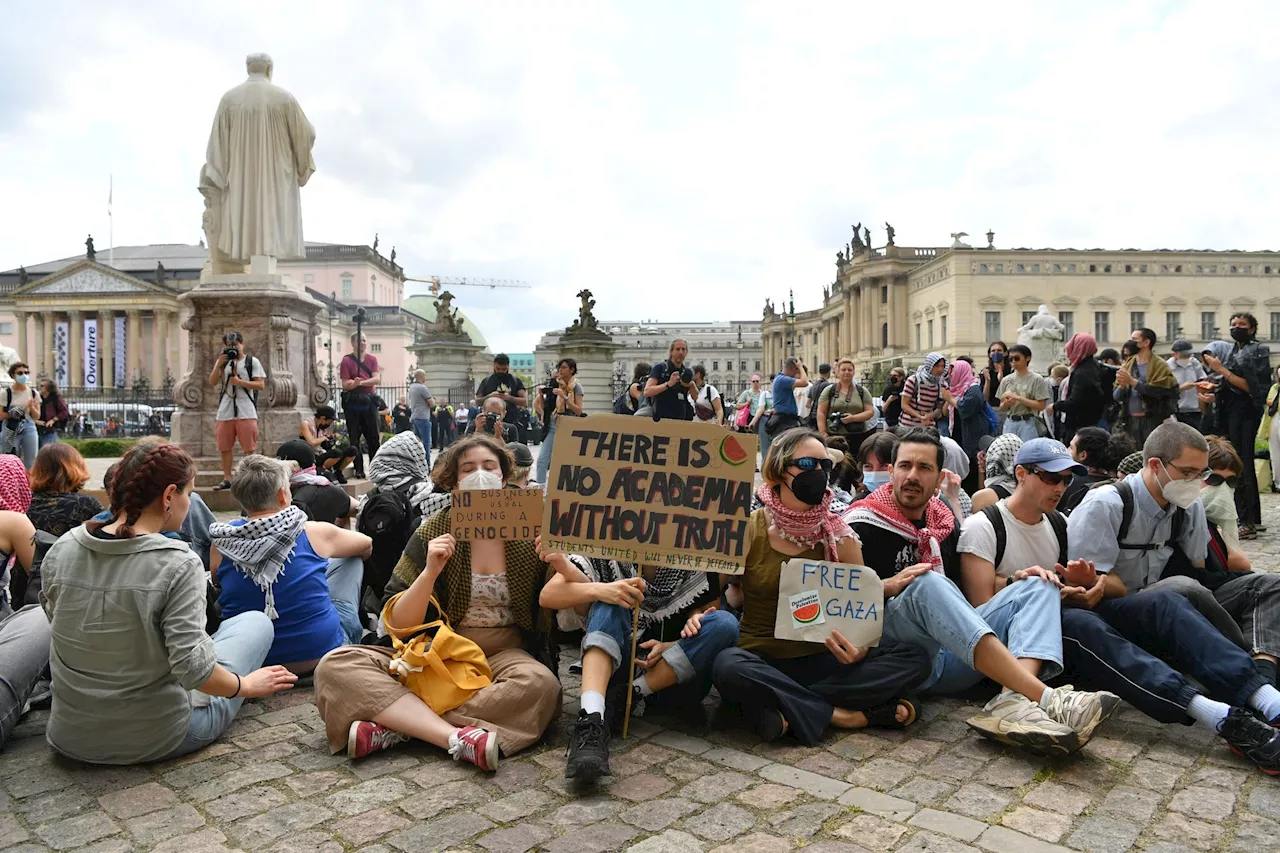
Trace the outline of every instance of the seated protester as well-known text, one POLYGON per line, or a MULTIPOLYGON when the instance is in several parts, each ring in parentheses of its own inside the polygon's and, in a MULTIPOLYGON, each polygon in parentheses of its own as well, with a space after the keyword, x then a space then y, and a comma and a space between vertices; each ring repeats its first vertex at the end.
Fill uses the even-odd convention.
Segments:
POLYGON ((879 432, 863 442, 859 449, 858 459, 862 472, 862 487, 859 499, 864 498, 872 492, 890 482, 893 464, 893 456, 898 440, 894 432, 879 432))
POLYGON ((831 510, 840 515, 853 503, 866 495, 858 493, 862 490, 860 467, 851 453, 849 444, 845 437, 840 435, 829 435, 823 440, 833 464, 830 481, 833 498, 831 510))
MULTIPOLYGON (((0 681, 6 688, 0 691, 0 748, 4 745, 27 708, 27 703, 38 693, 44 693, 38 687, 49 664, 51 631, 47 616, 39 604, 23 605, 10 596, 11 586, 19 597, 25 592, 27 576, 34 560, 35 544, 35 529, 28 517, 18 512, 3 509, 0 513, 0 566, 4 567, 0 583, 0 681)), ((21 460, 14 456, 5 456, 12 461, 21 471, 21 460)), ((0 491, 5 489, 0 480, 0 491)))
POLYGON ((961 577, 957 545, 961 528, 952 510, 936 496, 945 452, 933 430, 921 429, 908 431, 897 444, 892 479, 844 516, 862 542, 862 564, 871 567, 885 580, 884 639, 918 646, 928 651, 933 671, 921 687, 922 693, 951 694, 976 686, 984 675, 1005 687, 968 725, 988 737, 1050 755, 1072 753, 1084 745, 1119 702, 1114 694, 1076 692, 1069 685, 1050 690, 1038 676, 1053 678, 1063 669, 1058 585, 1040 578, 1008 586, 975 610, 952 581, 961 577))
POLYGON ((950 505, 957 509, 961 523, 972 514, 972 498, 960 487, 969 474, 969 458, 959 444, 951 437, 941 436, 941 442, 945 451, 943 471, 953 473, 956 478, 944 478, 940 486, 939 495, 945 498, 950 505))
POLYGON ((737 647, 721 651, 713 663, 713 682, 724 700, 740 705, 748 724, 767 742, 789 731, 803 744, 817 744, 829 726, 854 729, 871 725, 902 729, 916 720, 916 705, 907 697, 929 674, 933 656, 919 644, 902 643, 886 635, 877 647, 855 647, 838 631, 832 631, 823 645, 774 638, 781 566, 793 557, 863 564, 858 538, 841 518, 829 510, 833 495, 827 485, 832 463, 817 431, 797 427, 777 435, 760 471, 764 481, 757 492, 763 507, 753 512, 749 524, 750 543, 745 572, 740 577, 744 608, 737 647))
MULTIPOLYGON (((316 668, 315 699, 333 754, 345 750, 350 758, 363 757, 414 737, 448 750, 455 760, 465 760, 489 772, 496 769, 500 754, 510 756, 535 743, 560 712, 561 695, 551 638, 552 615, 538 606, 542 586, 558 572, 580 579, 580 572, 560 553, 542 559, 533 541, 493 541, 457 542, 452 535, 449 508, 422 521, 388 583, 382 619, 392 629, 407 629, 427 621, 428 606, 434 596, 453 630, 476 643, 487 658, 493 681, 451 712, 438 714, 387 670, 393 650, 379 646, 346 646, 329 653, 316 668)), ((513 462, 503 447, 484 435, 461 438, 441 454, 434 474, 439 490, 501 488, 506 484, 513 462)))
POLYGON ((1118 477, 1123 478, 1140 472, 1144 468, 1143 454, 1143 450, 1137 450, 1123 457, 1117 466, 1117 473, 1118 477))
POLYGON ((1231 571, 1248 571, 1252 569, 1251 561, 1240 549, 1238 515, 1233 495, 1239 484, 1238 478, 1243 470, 1243 463, 1230 441, 1218 436, 1207 436, 1209 469, 1212 473, 1205 478, 1200 496, 1210 528, 1210 545, 1221 564, 1231 571))
POLYGON ((579 715, 571 726, 565 777, 586 784, 610 773, 608 724, 616 731, 621 728, 627 693, 632 693, 632 714, 643 713, 646 702, 659 693, 679 705, 697 707, 711 689, 711 667, 718 653, 738 643, 738 621, 733 615, 715 610, 720 591, 718 576, 663 567, 644 567, 639 573, 635 564, 604 560, 586 561, 593 571, 577 580, 567 573, 559 573, 544 586, 539 599, 543 607, 558 610, 573 608, 585 619, 585 635, 582 641, 582 689, 579 715), (641 674, 629 673, 633 622, 631 611, 639 606, 639 641, 641 674))
POLYGON ((287 471, 283 462, 253 453, 239 460, 232 478, 231 492, 248 517, 212 525, 210 532, 214 544, 210 557, 216 567, 214 580, 221 589, 219 602, 224 620, 245 612, 262 611, 274 624, 274 638, 264 660, 269 665, 279 664, 300 675, 309 674, 324 654, 346 643, 358 643, 364 631, 358 609, 364 558, 373 551, 370 537, 320 521, 308 521, 301 509, 292 504, 287 471))
POLYGON ((314 453, 308 443, 300 439, 295 439, 283 443, 277 450, 276 458, 291 463, 294 470, 290 471, 289 484, 293 503, 303 509, 310 520, 346 527, 357 511, 358 504, 345 490, 336 485, 328 478, 317 474, 314 453))
POLYGON ((345 437, 338 434, 335 426, 336 412, 332 406, 325 405, 317 408, 312 419, 301 421, 299 438, 308 443, 316 454, 317 466, 322 474, 332 477, 334 481, 340 484, 346 483, 344 469, 356 458, 357 450, 345 437))
POLYGON ((1009 497, 1018 484, 1014 472, 1014 460, 1023 440, 1017 435, 1010 433, 1005 433, 992 441, 985 451, 985 473, 982 489, 972 496, 972 512, 976 513, 1002 499, 1009 497))
POLYGON ((1125 432, 1112 434, 1098 427, 1088 426, 1077 430, 1068 445, 1073 460, 1083 465, 1087 473, 1073 477, 1059 503, 1058 510, 1067 516, 1078 505, 1088 490, 1097 484, 1114 481, 1117 475, 1116 467, 1121 459, 1132 451, 1133 441, 1125 432))
POLYGON ((1169 591, 1108 598, 1108 574, 1097 574, 1087 561, 1066 561, 1066 519, 1054 509, 1073 473, 1079 476, 1085 470, 1060 442, 1042 437, 1025 443, 1016 458, 1018 486, 1013 495, 966 521, 959 542, 965 595, 973 606, 983 605, 1018 580, 1038 576, 1060 583, 1057 572, 1064 574, 1062 623, 1065 679, 1113 692, 1161 723, 1200 723, 1225 739, 1230 747, 1272 775, 1280 774, 1280 734, 1252 714, 1249 707, 1280 696, 1255 669, 1247 653, 1222 636, 1183 598, 1169 591), (1206 696, 1178 670, 1182 670, 1205 687, 1206 696))
MULTIPOLYGON (((1143 446, 1144 468, 1113 485, 1091 490, 1070 517, 1068 530, 1071 558, 1091 561, 1107 579, 1107 598, 1120 598, 1150 589, 1171 590, 1183 595, 1226 635, 1237 625, 1241 641, 1268 685, 1275 685, 1277 656, 1280 652, 1280 607, 1280 575, 1232 572, 1222 567, 1206 567, 1209 533, 1203 504, 1198 500, 1209 464, 1208 446, 1203 435, 1187 424, 1172 422, 1156 427, 1143 446), (1131 494, 1128 512, 1120 488, 1131 494)), ((1250 703, 1272 721, 1280 717, 1280 703, 1265 698, 1250 703)))
POLYGON ((92 521, 70 531, 49 549, 42 563, 44 609, 51 623, 53 700, 46 736, 53 749, 76 760, 101 764, 135 764, 186 755, 212 743, 231 724, 244 699, 265 696, 293 686, 297 676, 278 666, 259 668, 273 641, 272 622, 261 612, 245 612, 223 622, 212 638, 204 632, 207 578, 188 546, 159 534, 178 531, 186 514, 197 465, 182 449, 169 443, 132 450, 119 465, 110 498, 116 514, 108 524, 92 521), (192 696, 194 690, 213 698, 192 696))
POLYGON ((46 444, 38 453, 31 474, 31 486, 32 494, 28 516, 37 529, 58 537, 89 520, 104 509, 96 497, 80 492, 90 476, 84 460, 78 450, 66 443, 46 444))
POLYGON ((498 397, 487 397, 482 405, 480 415, 468 424, 465 432, 466 436, 479 433, 492 437, 504 444, 517 441, 519 436, 515 424, 504 421, 505 411, 505 403, 498 397))
POLYGON ((432 492, 431 470, 422 442, 413 442, 414 435, 398 434, 382 444, 369 464, 368 477, 373 486, 366 496, 389 491, 396 491, 405 495, 412 507, 422 508, 432 492))
POLYGON ((11 454, 0 455, 0 511, 11 512, 28 515, 33 498, 27 471, 23 466, 20 458, 11 454))
POLYGON ((527 445, 514 441, 506 443, 506 450, 512 455, 513 461, 512 473, 508 481, 509 486, 517 488, 535 488, 541 485, 531 481, 530 474, 534 464, 533 456, 527 445))

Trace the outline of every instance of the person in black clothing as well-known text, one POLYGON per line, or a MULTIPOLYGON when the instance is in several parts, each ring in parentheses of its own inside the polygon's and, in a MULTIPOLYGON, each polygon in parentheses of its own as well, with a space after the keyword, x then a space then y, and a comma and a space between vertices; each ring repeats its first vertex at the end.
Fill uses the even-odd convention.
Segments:
POLYGON ((1001 381, 1014 371, 1008 359, 1008 346, 1002 341, 998 340, 990 343, 988 350, 988 366, 982 369, 980 373, 980 378, 985 396, 994 410, 1000 407, 999 388, 1001 381))
POLYGON ((392 427, 392 431, 397 434, 403 432, 412 431, 411 413, 406 396, 402 395, 398 398, 397 404, 391 409, 392 427))
POLYGON ((312 421, 305 420, 301 423, 299 436, 312 450, 320 467, 320 472, 339 483, 346 483, 343 470, 356 455, 356 450, 346 441, 336 434, 333 428, 337 412, 330 406, 321 406, 316 409, 312 421))
POLYGON ((896 367, 891 370, 882 395, 883 406, 882 412, 887 428, 892 429, 898 427, 901 414, 901 396, 906 380, 906 371, 902 368, 896 367))
POLYGON ((1069 514, 1077 506, 1095 483, 1114 481, 1117 477, 1117 467, 1121 459, 1135 451, 1133 439, 1124 433, 1112 434, 1102 428, 1091 426, 1077 430, 1069 446, 1069 450, 1075 461, 1086 466, 1088 474, 1075 476, 1068 485, 1056 508, 1064 514, 1069 514))
MULTIPOLYGON (((522 409, 527 409, 528 403, 527 390, 520 378, 511 373, 509 356, 504 353, 500 353, 494 356, 493 373, 482 381, 477 391, 477 396, 482 402, 492 397, 502 401, 505 407, 504 421, 520 434, 524 419, 519 416, 522 409)), ((527 435, 519 434, 519 440, 524 443, 527 439, 527 435)), ((472 412, 469 421, 474 421, 476 412, 472 412)))
POLYGON ((682 339, 676 339, 670 345, 668 359, 654 366, 644 391, 644 395, 652 408, 654 420, 667 419, 691 421, 695 411, 690 401, 690 393, 695 391, 693 371, 683 363, 688 353, 687 343, 682 339))
POLYGON ((330 523, 345 527, 356 514, 357 504, 343 489, 316 473, 316 457, 307 441, 300 439, 295 439, 283 443, 277 451, 276 459, 296 464, 297 470, 291 471, 290 486, 293 504, 302 508, 310 520, 330 523))
POLYGON ((1062 434, 1058 439, 1068 446, 1076 432, 1083 428, 1096 426, 1103 416, 1103 412, 1112 395, 1103 389, 1102 368, 1095 356, 1097 349, 1096 339, 1091 333, 1076 333, 1067 344, 1066 351, 1072 368, 1066 382, 1065 394, 1053 405, 1054 416, 1061 415, 1062 434))
POLYGON ((496 397, 490 397, 485 399, 481 414, 476 418, 468 423, 465 434, 469 436, 478 432, 495 438, 504 444, 518 441, 518 432, 515 425, 503 421, 503 402, 496 397))

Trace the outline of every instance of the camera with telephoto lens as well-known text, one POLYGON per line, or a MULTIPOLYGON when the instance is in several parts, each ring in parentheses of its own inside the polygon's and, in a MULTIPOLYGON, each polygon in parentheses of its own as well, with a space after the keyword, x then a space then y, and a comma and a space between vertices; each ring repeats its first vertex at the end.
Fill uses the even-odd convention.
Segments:
POLYGON ((235 347, 228 347, 223 350, 222 355, 227 361, 236 361, 239 357, 239 350, 235 347))
POLYGON ((483 414, 489 430, 494 432, 496 429, 496 425, 500 418, 499 414, 492 412, 487 412, 483 414))

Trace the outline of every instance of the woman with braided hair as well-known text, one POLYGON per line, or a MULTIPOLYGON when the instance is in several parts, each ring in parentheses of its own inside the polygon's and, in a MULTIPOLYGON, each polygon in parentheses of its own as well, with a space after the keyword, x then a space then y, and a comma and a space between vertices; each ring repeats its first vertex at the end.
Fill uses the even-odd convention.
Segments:
POLYGON ((211 744, 231 723, 244 700, 291 688, 297 677, 280 666, 259 668, 273 642, 272 622, 263 612, 246 612, 225 621, 211 638, 205 632, 206 579, 200 560, 186 545, 165 535, 179 530, 187 513, 196 469, 192 458, 176 445, 161 444, 134 450, 121 462, 111 485, 111 521, 91 521, 71 531, 50 548, 42 563, 44 608, 53 630, 51 664, 54 698, 46 738, 57 751, 78 760, 102 764, 133 764, 181 756, 211 744))

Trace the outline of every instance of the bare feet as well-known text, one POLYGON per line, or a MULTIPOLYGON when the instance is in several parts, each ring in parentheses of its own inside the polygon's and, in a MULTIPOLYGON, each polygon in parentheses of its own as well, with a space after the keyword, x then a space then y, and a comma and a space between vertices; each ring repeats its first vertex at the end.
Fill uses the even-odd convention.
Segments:
MULTIPOLYGON (((840 728, 857 729, 864 728, 869 725, 869 721, 865 713, 861 711, 852 711, 841 708, 834 708, 832 716, 832 725, 840 728)), ((900 724, 906 724, 911 716, 911 710, 902 704, 898 704, 895 709, 895 720, 900 724)))

